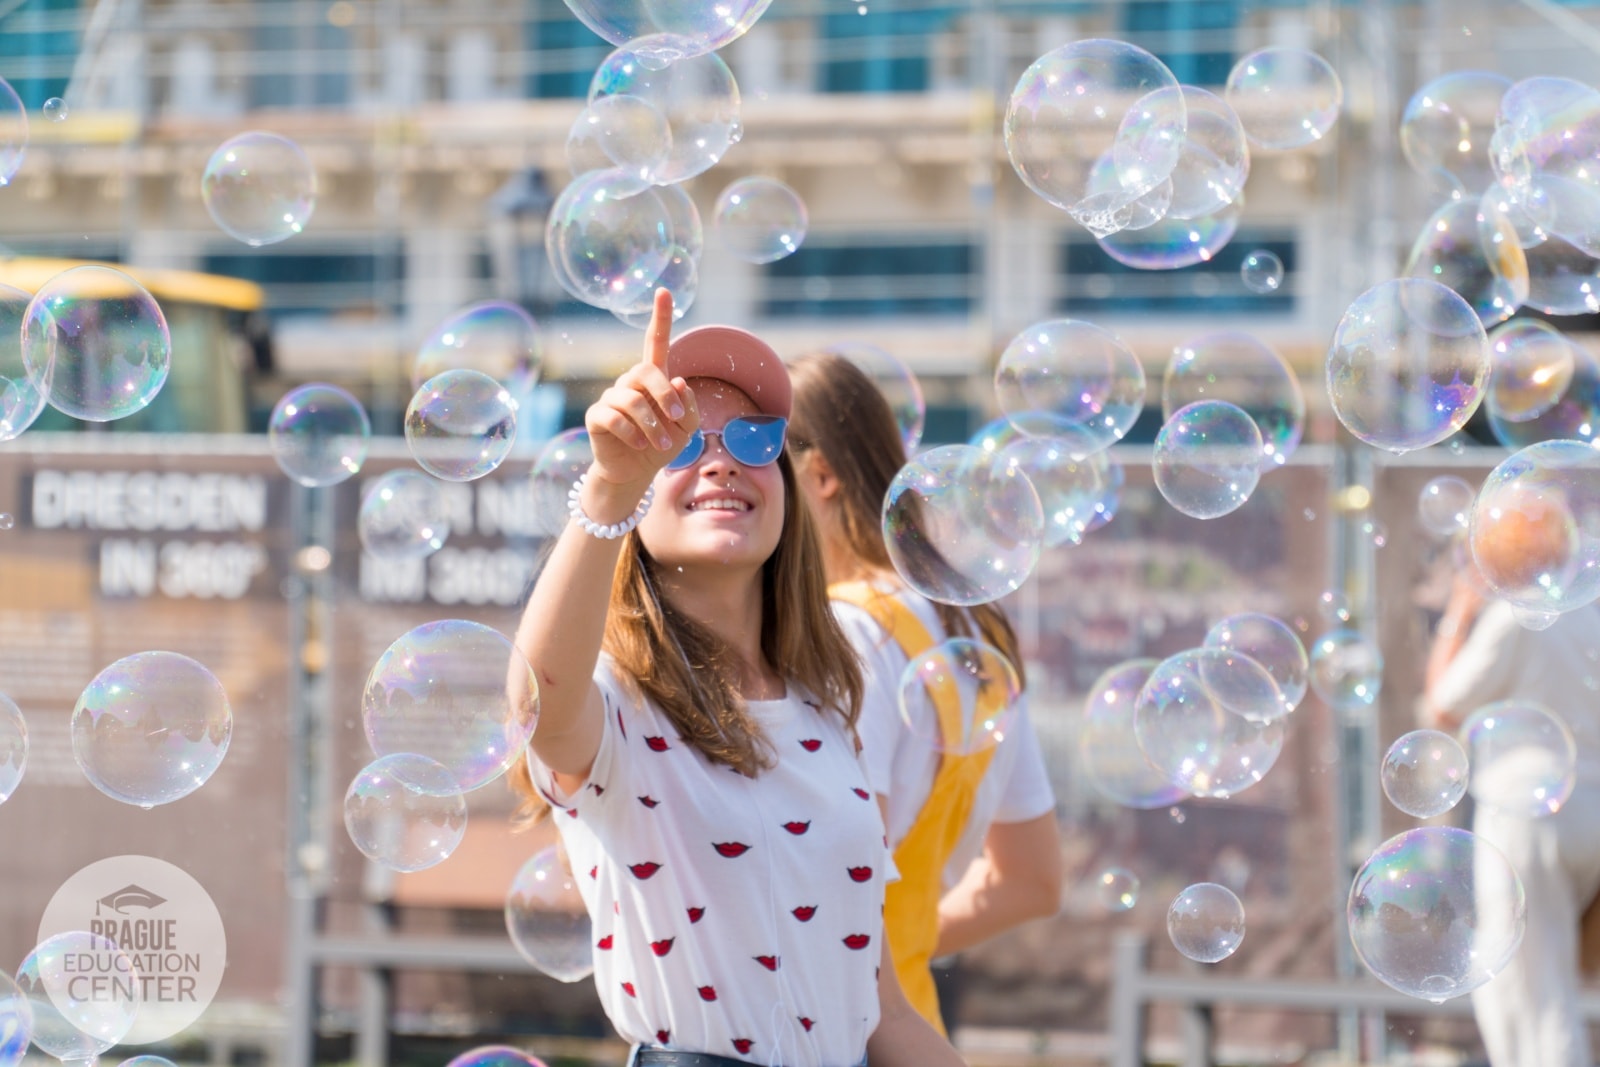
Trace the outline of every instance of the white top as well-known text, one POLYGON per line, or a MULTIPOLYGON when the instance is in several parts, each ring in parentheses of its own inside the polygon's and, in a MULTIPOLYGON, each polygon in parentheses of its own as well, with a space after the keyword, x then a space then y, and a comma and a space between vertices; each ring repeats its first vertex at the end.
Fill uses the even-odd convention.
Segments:
POLYGON ((776 764, 753 780, 708 760, 680 739, 659 709, 619 682, 605 656, 593 675, 606 704, 605 728, 588 782, 573 796, 562 794, 549 771, 530 757, 530 777, 550 802, 595 931, 595 985, 610 1021, 624 1040, 786 1067, 842 1067, 860 1062, 879 1017, 877 971, 881 953, 884 883, 892 869, 877 805, 869 790, 851 732, 837 713, 824 713, 792 684, 786 699, 748 703, 773 747, 776 764))
MULTIPOLYGON (((941 756, 925 739, 938 735, 938 716, 924 688, 917 687, 911 713, 918 725, 915 731, 901 718, 899 702, 900 680, 909 660, 898 644, 865 610, 851 603, 833 601, 834 612, 864 663, 866 689, 859 729, 864 747, 863 754, 873 791, 888 797, 888 825, 890 845, 896 848, 910 830, 932 791, 941 756)), ((984 837, 991 823, 1023 822, 1052 812, 1055 802, 1039 743, 1028 715, 1024 696, 1014 724, 997 747, 977 793, 966 828, 943 872, 945 888, 954 885, 982 850, 984 837)), ((933 604, 910 590, 899 589, 891 592, 912 610, 936 641, 948 637, 933 604)))
POLYGON ((1510 605, 1496 600, 1484 608, 1461 649, 1428 695, 1434 708, 1451 711, 1464 718, 1485 704, 1506 699, 1530 700, 1543 706, 1569 725, 1576 743, 1578 782, 1600 784, 1600 606, 1590 605, 1562 615, 1544 631, 1534 631, 1520 626, 1510 605))

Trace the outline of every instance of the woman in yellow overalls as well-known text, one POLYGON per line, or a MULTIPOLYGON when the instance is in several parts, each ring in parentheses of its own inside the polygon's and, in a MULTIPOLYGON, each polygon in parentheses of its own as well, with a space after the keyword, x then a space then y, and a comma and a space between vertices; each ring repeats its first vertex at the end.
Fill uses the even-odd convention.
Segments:
POLYGON ((890 563, 881 532, 881 508, 890 483, 907 458, 892 411, 870 378, 839 355, 804 355, 790 364, 795 396, 788 437, 802 487, 823 534, 827 575, 836 613, 867 667, 867 694, 860 723, 869 780, 879 797, 900 877, 886 889, 886 929, 899 978, 911 1002, 935 1026, 943 1027, 929 962, 956 953, 1025 921, 1056 914, 1061 888, 1061 851, 1054 803, 1040 749, 1024 710, 1001 744, 975 754, 947 754, 965 729, 953 690, 924 693, 912 713, 924 717, 924 729, 914 731, 902 720, 898 703, 901 674, 908 661, 949 636, 973 636, 1001 650, 1022 673, 1016 638, 1003 613, 993 604, 964 609, 930 602, 905 586, 890 563), (935 730, 950 742, 937 748, 929 741, 935 730))

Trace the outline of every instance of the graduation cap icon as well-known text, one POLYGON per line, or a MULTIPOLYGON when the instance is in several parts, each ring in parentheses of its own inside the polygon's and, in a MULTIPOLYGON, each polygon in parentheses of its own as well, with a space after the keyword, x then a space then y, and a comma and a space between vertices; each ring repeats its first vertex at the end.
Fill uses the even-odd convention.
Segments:
POLYGON ((128 907, 136 907, 150 910, 166 903, 166 899, 142 887, 132 883, 99 899, 96 903, 96 914, 102 906, 120 914, 128 907))

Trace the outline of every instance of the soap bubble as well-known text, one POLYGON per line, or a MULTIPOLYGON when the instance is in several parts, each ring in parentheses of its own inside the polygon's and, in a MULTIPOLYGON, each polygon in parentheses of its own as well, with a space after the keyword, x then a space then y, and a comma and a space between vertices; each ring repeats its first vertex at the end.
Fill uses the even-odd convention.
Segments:
POLYGON ((1177 895, 1169 908, 1167 919, 1168 932, 1174 946, 1187 958, 1204 963, 1215 963, 1227 958, 1237 950, 1245 935, 1245 916, 1242 903, 1232 891, 1221 885, 1207 882, 1190 885, 1177 895))
POLYGON ((1118 218, 1132 203, 1168 179, 1179 162, 1187 127, 1184 98, 1171 71, 1152 54, 1126 42, 1092 39, 1073 42, 1043 55, 1024 72, 1013 90, 1004 119, 1005 146, 1014 169, 1028 187, 1099 236, 1120 229, 1127 220, 1118 218), (1091 195, 1090 176, 1096 163, 1107 150, 1114 154, 1119 190, 1091 195))
POLYGON ((1192 219, 1210 215, 1241 196, 1250 170, 1250 155, 1244 131, 1236 113, 1224 100, 1205 90, 1183 85, 1181 90, 1187 113, 1186 133, 1178 161, 1170 177, 1173 189, 1165 217, 1173 219, 1192 219))
POLYGON ((273 409, 268 426, 269 443, 279 467, 293 480, 307 487, 331 486, 358 474, 367 455, 371 424, 361 403, 344 389, 325 383, 312 383, 292 390, 281 398, 273 409))
MULTIPOLYGON (((1592 443, 1600 433, 1600 363, 1586 346, 1570 342, 1563 338, 1570 358, 1570 371, 1552 405, 1524 420, 1512 420, 1499 415, 1491 409, 1489 424, 1497 440, 1514 449, 1546 441, 1569 439, 1592 443)), ((1530 373, 1542 376, 1547 371, 1559 378, 1563 372, 1559 353, 1547 351, 1530 355, 1531 359, 1549 361, 1530 373)), ((1530 388, 1516 390, 1516 401, 1542 403, 1549 390, 1530 384, 1530 388)), ((1491 398, 1493 393, 1495 378, 1491 373, 1491 398)))
POLYGON ((0 442, 13 440, 30 427, 46 406, 47 390, 32 380, 22 347, 22 332, 31 294, 9 286, 0 285, 0 442))
POLYGON ((877 346, 861 342, 844 342, 830 346, 826 351, 847 360, 872 379, 889 404, 908 455, 915 451, 922 438, 926 417, 926 404, 919 381, 910 368, 893 354, 877 346))
POLYGON ((1600 255, 1600 181, 1595 172, 1600 160, 1600 92, 1581 82, 1561 77, 1535 77, 1516 82, 1501 98, 1492 161, 1501 184, 1520 201, 1537 200, 1547 215, 1547 228, 1552 235, 1562 237, 1589 255, 1600 255))
POLYGON ((1179 409, 1201 400, 1224 400, 1243 410, 1255 422, 1263 442, 1260 466, 1263 472, 1283 465, 1298 446, 1303 431, 1306 407, 1298 377, 1279 353, 1255 337, 1240 331, 1224 331, 1189 340, 1176 348, 1166 370, 1162 388, 1163 419, 1169 423, 1179 409))
POLYGON ((910 734, 932 751, 953 755, 968 755, 990 750, 1004 740, 1015 715, 1022 688, 1013 664, 1000 651, 981 641, 953 636, 910 659, 900 675, 898 697, 901 719, 910 734), (937 707, 946 700, 958 709, 957 734, 946 737, 940 726, 940 716, 918 714, 918 708, 937 707))
POLYGON ((1512 81, 1498 74, 1481 71, 1455 71, 1433 79, 1413 94, 1402 115, 1399 132, 1402 151, 1413 169, 1421 175, 1444 182, 1455 192, 1474 195, 1494 181, 1489 150, 1500 102, 1512 81))
POLYGON ((431 867, 449 858, 466 833, 467 803, 455 777, 444 766, 425 756, 411 753, 395 753, 379 758, 362 769, 349 786, 344 799, 344 819, 349 838, 363 855, 389 869, 407 873, 431 867))
POLYGON ((1091 784, 1112 801, 1128 807, 1147 810, 1169 807, 1187 797, 1186 791, 1174 785, 1146 759, 1135 735, 1135 713, 1138 697, 1158 661, 1146 658, 1126 661, 1105 671, 1094 683, 1085 702, 1084 719, 1079 736, 1080 766, 1091 784))
POLYGON ((1530 612, 1550 614, 1573 610, 1600 597, 1600 452, 1584 442, 1562 440, 1538 443, 1515 453, 1496 467, 1485 481, 1472 508, 1469 538, 1478 571, 1497 597, 1530 612))
POLYGON ((1551 235, 1546 239, 1523 250, 1528 263, 1529 289, 1526 306, 1554 315, 1580 315, 1600 313, 1600 259, 1578 248, 1562 237, 1551 235))
POLYGON ((23 162, 29 138, 29 124, 26 110, 19 96, 7 81, 0 79, 0 187, 9 185, 23 162))
POLYGON ((1143 270, 1172 270, 1210 261, 1234 236, 1244 207, 1244 198, 1242 192, 1231 202, 1206 215, 1190 219, 1167 218, 1141 230, 1123 230, 1098 238, 1099 247, 1115 260, 1127 266, 1143 270))
POLYGON ((10 697, 0 692, 0 804, 9 798, 20 785, 26 769, 29 750, 29 738, 26 721, 20 709, 10 697))
POLYGON ((1058 318, 1035 324, 1017 334, 1002 354, 995 370, 995 387, 1000 408, 1021 431, 1036 435, 1057 435, 1065 426, 1088 432, 1100 449, 1125 436, 1142 411, 1146 385, 1144 370, 1135 354, 1115 335, 1086 321, 1058 318))
POLYGON ((444 480, 462 482, 478 479, 497 469, 510 452, 516 440, 517 406, 507 390, 491 377, 472 369, 448 370, 427 381, 413 397, 406 412, 405 433, 409 449, 421 468, 444 480))
POLYGON ((14 517, 8 513, 0 513, 0 531, 13 529, 15 525, 15 521, 14 517))
POLYGON ((201 180, 201 197, 213 220, 226 234, 246 244, 258 247, 280 242, 302 232, 314 211, 317 192, 316 174, 308 157, 295 142, 275 134, 252 130, 236 136, 223 143, 210 157, 201 180))
POLYGON ((1249 291, 1259 294, 1266 294, 1279 291, 1284 279, 1284 264, 1277 254, 1268 250, 1256 250, 1247 254, 1241 262, 1240 274, 1242 283, 1249 291))
POLYGON ((586 429, 580 427, 563 431, 551 439, 543 448, 530 473, 533 493, 534 520, 539 532, 546 536, 557 536, 569 522, 568 495, 578 478, 588 471, 595 458, 586 429))
POLYGON ((46 393, 48 404, 71 416, 94 422, 112 421, 141 411, 153 400, 167 380, 172 346, 166 320, 154 297, 130 276, 111 268, 91 265, 72 268, 53 277, 39 289, 26 309, 21 336, 22 354, 30 380, 46 393))
POLYGON ((362 703, 365 732, 373 753, 380 756, 408 753, 422 754, 444 766, 462 791, 473 791, 501 776, 523 751, 537 723, 539 686, 523 654, 504 636, 492 628, 467 620, 441 620, 420 625, 397 639, 375 663, 366 681, 362 703), (514 685, 518 693, 515 707, 507 691, 514 685), (508 667, 515 672, 508 682, 508 667))
POLYGON ((1576 745, 1570 728, 1546 708, 1533 702, 1509 700, 1492 703, 1476 710, 1460 727, 1459 736, 1468 753, 1473 771, 1470 791, 1477 803, 1516 818, 1532 819, 1558 812, 1570 796, 1576 784, 1576 745))
POLYGON ((1104 487, 1093 507, 1093 512, 1085 529, 1086 534, 1109 524, 1115 516, 1120 505, 1121 493, 1125 485, 1125 475, 1122 465, 1113 458, 1109 458, 1104 487))
POLYGON ((1045 545, 1050 548, 1066 544, 1080 544, 1096 517, 1103 501, 1109 476, 1110 462, 1105 450, 1096 450, 1094 439, 1082 429, 1063 427, 1060 433, 1046 437, 1021 435, 1007 420, 999 420, 1011 431, 1012 439, 1001 449, 1000 458, 1025 475, 1038 493, 1045 518, 1045 545))
POLYGON ((74 758, 90 783, 110 798, 146 809, 180 799, 202 787, 220 765, 231 741, 233 718, 227 694, 213 674, 193 659, 172 652, 150 651, 122 658, 101 671, 81 693, 71 718, 71 739, 74 758))
POLYGON ((407 469, 386 471, 365 488, 358 517, 358 533, 364 549, 375 558, 391 560, 421 559, 440 549, 449 536, 450 526, 446 502, 441 485, 428 475, 407 469))
POLYGON ((1181 407, 1163 426, 1156 438, 1152 468, 1155 483, 1163 498, 1182 513, 1198 519, 1212 519, 1234 512, 1248 500, 1258 484, 1264 451, 1262 437, 1253 420, 1242 409, 1226 401, 1204 400, 1181 407))
POLYGON ((1346 911, 1350 934, 1357 956, 1384 984, 1413 997, 1438 1003, 1476 990, 1506 966, 1521 943, 1526 921, 1525 893, 1516 872, 1497 849, 1468 831, 1446 827, 1419 827, 1387 840, 1363 865, 1353 881, 1346 911), (1486 913, 1480 905, 1495 900, 1498 911, 1486 913))
POLYGON ((519 870, 509 890, 504 908, 507 931, 518 952, 543 973, 567 983, 583 980, 593 972, 593 929, 585 905, 557 846, 549 846, 531 857, 519 870))
POLYGON ((1487 328, 1510 318, 1529 297, 1530 287, 1527 259, 1510 218, 1487 199, 1456 201, 1443 205, 1426 221, 1413 245, 1404 273, 1408 276, 1438 282, 1463 297, 1487 328))
POLYGON ((1418 515, 1421 525, 1429 532, 1442 537, 1452 536, 1466 531, 1475 494, 1470 484, 1460 478, 1446 475, 1431 479, 1419 494, 1418 515))
POLYGON ((164 1057, 153 1055, 139 1055, 123 1060, 117 1067, 178 1067, 174 1062, 164 1057))
POLYGON ((694 202, 680 185, 658 185, 652 190, 652 194, 662 206, 668 218, 674 245, 688 254, 690 259, 698 263, 704 249, 704 236, 701 216, 694 202))
POLYGON ((542 1060, 521 1050, 507 1046, 484 1046, 466 1051, 449 1061, 448 1067, 546 1067, 542 1060))
POLYGON ((1218 649, 1198 649, 1182 652, 1161 662, 1152 672, 1136 702, 1134 721, 1135 736, 1148 761, 1171 782, 1194 796, 1229 797, 1260 781, 1276 762, 1284 741, 1281 694, 1264 668, 1247 657, 1218 649))
POLYGON ((10 976, 0 970, 0 1067, 20 1067, 30 1045, 33 1026, 32 1011, 28 1000, 10 976))
POLYGON ((1038 564, 1045 534, 1044 513, 1037 493, 1026 477, 1010 465, 971 446, 955 445, 932 449, 911 460, 897 473, 887 493, 882 515, 883 532, 893 567, 912 588, 933 601, 966 606, 989 602, 1018 589, 1038 564))
POLYGON ((740 136, 740 94, 728 65, 715 54, 703 54, 662 65, 650 56, 653 44, 666 42, 659 38, 648 38, 613 52, 599 67, 591 80, 588 99, 590 104, 609 96, 627 95, 646 102, 666 117, 671 133, 671 149, 665 161, 653 169, 652 180, 659 185, 675 184, 704 172, 718 162, 740 136))
POLYGON ((526 395, 538 381, 543 368, 543 356, 536 321, 523 307, 506 301, 492 300, 473 304, 453 314, 437 327, 419 349, 411 374, 411 383, 414 391, 439 374, 454 369, 476 370, 496 380, 518 396, 526 395))
POLYGON ((734 0, 716 5, 680 3, 654 3, 647 0, 567 0, 567 6, 589 29, 611 44, 630 47, 653 69, 716 51, 744 35, 764 13, 772 0, 734 0))
POLYGON ((616 170, 583 173, 567 186, 550 211, 546 228, 546 249, 557 279, 566 290, 583 302, 606 309, 631 306, 652 289, 668 263, 672 244, 671 223, 661 199, 649 194, 649 188, 616 170))
POLYGON ((1103 907, 1112 912, 1124 912, 1133 908, 1137 903, 1140 887, 1140 879, 1131 872, 1122 867, 1110 867, 1100 873, 1095 881, 1098 897, 1103 907))
MULTIPOLYGON (((672 295, 672 322, 678 322, 693 306, 698 294, 699 276, 697 263, 683 246, 673 245, 668 251, 668 262, 655 283, 655 289, 666 288, 672 295)), ((642 330, 648 329, 654 310, 654 291, 641 295, 634 303, 612 307, 613 316, 630 327, 642 330)))
MULTIPOLYGON (((615 167, 646 182, 653 182, 672 151, 672 133, 666 116, 650 102, 626 92, 594 99, 576 119, 568 141, 569 161, 572 157, 575 142, 592 143, 599 156, 587 150, 582 162, 597 164, 601 169, 615 167)), ((596 167, 573 163, 576 174, 596 167)))
POLYGON ((1397 739, 1388 750, 1380 769, 1383 791, 1393 805, 1408 814, 1420 818, 1432 818, 1454 808, 1466 791, 1468 782, 1468 758, 1460 745, 1448 735, 1435 730, 1411 731, 1397 739))
MULTIPOLYGON (((1175 189, 1169 177, 1119 208, 1105 222, 1105 226, 1118 230, 1147 228, 1167 216, 1175 189)), ((1087 192, 1090 200, 1120 199, 1124 192, 1115 152, 1107 149, 1090 170, 1087 192)))
POLYGON ((1319 594, 1317 606, 1319 614, 1323 619, 1338 626, 1349 623, 1353 616, 1353 611, 1347 597, 1334 590, 1326 590, 1319 594))
POLYGON ((63 122, 68 118, 70 113, 69 108, 65 101, 58 97, 51 97, 45 101, 42 110, 45 117, 54 122, 63 122))
POLYGON ((731 183, 719 194, 713 220, 723 245, 739 259, 754 264, 770 263, 786 257, 798 250, 806 235, 808 218, 805 206, 793 189, 778 180, 762 177, 748 177, 731 183))
POLYGON ((94 1062, 97 1056, 122 1041, 133 1028, 141 1003, 142 980, 133 959, 108 938, 81 931, 67 931, 44 939, 25 957, 16 974, 15 985, 26 1003, 32 1022, 32 1041, 41 1051, 64 1062, 94 1062))
POLYGON ((1338 711, 1353 711, 1373 707, 1382 688, 1383 657, 1376 645, 1353 629, 1337 629, 1319 638, 1313 645, 1310 658, 1310 686, 1326 704, 1338 711))
POLYGON ((1291 712, 1302 702, 1308 688, 1309 660, 1300 640, 1286 624, 1273 616, 1257 613, 1240 613, 1225 618, 1213 626, 1206 635, 1204 646, 1244 655, 1260 665, 1278 687, 1282 705, 1282 715, 1291 712))
POLYGON ((1463 427, 1476 409, 1486 389, 1489 373, 1488 343, 1484 328, 1471 307, 1457 293, 1433 281, 1404 278, 1378 284, 1356 299, 1342 317, 1326 358, 1326 380, 1334 412, 1350 432, 1367 443, 1398 453, 1438 444, 1463 427))
POLYGON ((1290 48, 1267 48, 1248 54, 1236 62, 1227 79, 1224 97, 1237 113, 1252 144, 1271 149, 1294 149, 1320 141, 1337 121, 1344 96, 1339 77, 1326 60, 1313 52, 1290 48))
POLYGON ((1542 321, 1531 319, 1518 319, 1495 327, 1489 333, 1491 368, 1489 388, 1485 403, 1491 415, 1508 422, 1525 422, 1544 414, 1562 398, 1572 381, 1575 367, 1575 345, 1557 329, 1542 321))

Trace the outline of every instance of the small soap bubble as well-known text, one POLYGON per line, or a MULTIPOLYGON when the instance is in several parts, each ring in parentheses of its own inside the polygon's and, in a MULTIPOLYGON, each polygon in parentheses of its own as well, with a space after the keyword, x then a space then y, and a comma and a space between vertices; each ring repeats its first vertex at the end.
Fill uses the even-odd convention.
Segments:
POLYGON ((1256 250, 1247 254, 1242 261, 1240 270, 1241 280, 1247 290, 1259 294, 1267 294, 1277 292, 1282 286, 1285 268, 1281 258, 1275 253, 1268 250, 1256 250))
POLYGON ((652 290, 669 262, 673 241, 672 222, 665 204, 643 181, 613 168, 578 175, 563 191, 550 211, 546 225, 546 249, 556 280, 577 299, 599 308, 631 307, 652 290))
MULTIPOLYGON (((4 803, 17 789, 21 783, 26 770, 29 751, 29 736, 26 721, 20 709, 9 696, 0 692, 0 803, 4 803)), ((3 1048, 3 1026, 0 1026, 0 1048, 3 1048)), ((0 1055, 0 1064, 5 1061, 0 1055)))
POLYGON ((420 348, 412 368, 411 383, 414 391, 438 374, 455 369, 468 369, 482 372, 508 388, 514 396, 525 396, 537 383, 543 370, 543 355, 536 321, 523 307, 506 301, 492 300, 473 304, 453 314, 437 327, 420 348))
POLYGON ((212 673, 194 659, 171 652, 150 651, 120 659, 100 672, 83 691, 72 714, 70 726, 73 756, 89 782, 112 799, 146 809, 178 800, 203 786, 220 765, 231 741, 233 718, 226 691, 212 673))
POLYGON ((1512 454, 1488 475, 1473 504, 1468 537, 1478 572, 1497 597, 1526 612, 1556 614, 1593 602, 1600 590, 1600 450, 1579 441, 1563 440, 1537 443, 1512 454))
POLYGON ((1353 617, 1353 611, 1347 597, 1335 590, 1326 590, 1319 594, 1317 604, 1319 615, 1325 620, 1337 626, 1349 623, 1353 617))
POLYGON ((1169 806, 1186 796, 1185 791, 1174 785, 1146 759, 1137 742, 1134 717, 1138 697, 1158 661, 1146 658, 1126 661, 1105 671, 1094 683, 1085 702, 1083 724, 1079 734, 1080 765, 1091 784, 1116 803, 1138 809, 1156 809, 1169 806))
POLYGON ((440 483, 422 472, 400 469, 386 472, 366 485, 358 518, 358 535, 365 550, 375 558, 387 560, 407 560, 424 558, 442 547, 450 533, 448 511, 440 483))
POLYGON ((376 759, 355 776, 344 798, 344 822, 352 843, 368 858, 394 871, 407 872, 422 870, 444 861, 452 854, 465 834, 468 814, 466 800, 454 776, 447 768, 428 757, 412 753, 397 753, 376 759))
POLYGON ((1273 616, 1257 613, 1240 613, 1221 620, 1208 631, 1204 643, 1205 647, 1234 652, 1246 656, 1261 666, 1277 685, 1282 699, 1282 714, 1292 712, 1302 701, 1308 689, 1309 661, 1303 645, 1288 625, 1273 616))
POLYGON ((1525 701, 1498 701, 1478 709, 1462 725, 1458 735, 1469 756, 1473 770, 1470 790, 1477 803, 1522 820, 1542 817, 1559 811, 1571 795, 1576 781, 1576 745, 1570 728, 1544 706, 1525 701))
POLYGON ((1349 934, 1359 959, 1384 983, 1408 996, 1439 1003, 1481 987, 1504 968, 1521 943, 1526 923, 1526 900, 1520 878, 1499 850, 1466 830, 1447 827, 1420 827, 1390 838, 1366 861, 1353 880, 1346 911, 1349 934))
POLYGON ((302 232, 314 211, 317 192, 316 174, 309 158, 295 142, 273 133, 252 130, 225 141, 210 157, 201 180, 201 197, 213 220, 224 232, 247 245, 258 247, 280 242, 302 232))
POLYGON ((593 451, 586 428, 579 427, 563 431, 551 439, 541 451, 530 473, 533 495, 534 521, 538 532, 546 536, 557 536, 569 522, 568 495, 576 481, 589 470, 594 458, 593 451))
POLYGON ((1143 409, 1146 384, 1145 372, 1137 357, 1117 336, 1083 320, 1059 319, 1034 324, 1017 335, 1003 352, 995 370, 995 387, 1000 408, 1023 433, 1051 436, 1065 427, 1082 429, 1090 434, 1098 449, 1110 445, 1127 433, 1143 409))
POLYGON ((1215 519, 1239 509, 1249 498, 1258 484, 1264 452, 1262 436, 1252 417, 1235 405, 1221 400, 1200 400, 1177 410, 1157 434, 1152 470, 1158 491, 1176 510, 1198 519, 1215 519))
POLYGON ((1013 439, 1000 450, 1001 461, 1012 465, 1027 477, 1039 495, 1046 519, 1045 546, 1050 547, 1080 543, 1102 512, 1108 482, 1110 462, 1105 450, 1096 450, 1093 439, 1083 430, 1064 428, 1060 434, 1048 437, 1021 435, 1006 419, 998 420, 1009 432, 1013 439))
POLYGON ((808 225, 808 215, 804 204, 792 188, 777 180, 763 177, 751 177, 738 180, 726 187, 718 197, 714 214, 714 223, 723 246, 743 261, 756 264, 774 262, 796 252, 805 238, 808 225))
POLYGON ((441 620, 420 625, 397 639, 375 663, 366 681, 361 704, 366 738, 376 756, 417 753, 441 764, 463 792, 477 789, 502 776, 526 745, 537 723, 539 686, 525 658, 506 637, 488 626, 465 620, 441 620))
POLYGON ((0 531, 7 531, 13 529, 16 524, 14 516, 9 513, 0 512, 0 531))
POLYGON ((957 636, 940 642, 907 662, 900 679, 898 697, 901 719, 908 731, 933 751, 953 755, 969 755, 991 750, 1005 739, 1016 713, 1022 687, 1014 667, 1004 654, 984 642, 957 636), (956 720, 947 733, 941 709, 947 702, 958 710, 956 720))
POLYGON ((1098 897, 1103 907, 1112 912, 1126 912, 1137 904, 1140 887, 1140 879, 1135 875, 1123 867, 1110 867, 1099 874, 1095 881, 1098 897))
POLYGON ((1376 702, 1382 683, 1383 657, 1376 645, 1353 629, 1338 629, 1323 636, 1313 644, 1310 659, 1310 687, 1333 709, 1343 711, 1352 711, 1372 707, 1376 702))
POLYGON ((1386 796, 1401 811, 1419 818, 1431 818, 1453 809, 1468 789, 1468 758, 1461 746, 1450 736, 1435 730, 1416 730, 1402 736, 1391 745, 1381 766, 1381 783, 1386 796))
POLYGON ((51 97, 45 101, 42 111, 46 119, 55 122, 64 122, 69 116, 69 108, 65 101, 58 97, 51 97))
POLYGON ((1557 329, 1537 319, 1518 319, 1495 327, 1489 334, 1491 369, 1489 390, 1485 403, 1491 415, 1506 422, 1523 423, 1536 419, 1548 412, 1566 395, 1573 381, 1580 357, 1576 345, 1557 329))
POLYGON ((1380 549, 1387 545, 1387 531, 1383 524, 1376 520, 1365 520, 1360 527, 1363 535, 1375 548, 1380 549))
POLYGON ((1181 407, 1202 400, 1223 400, 1238 406, 1254 421, 1263 440, 1262 472, 1282 466, 1298 446, 1303 432, 1306 407, 1298 377, 1276 350, 1247 332, 1223 331, 1194 338, 1176 346, 1163 378, 1162 401, 1164 417, 1168 422, 1181 407))
POLYGON ((1321 140, 1337 121, 1343 100, 1342 84, 1337 74, 1323 57, 1305 50, 1276 47, 1253 52, 1238 60, 1228 75, 1224 97, 1237 113, 1252 144, 1269 149, 1295 149, 1321 140))
POLYGON ((1284 740, 1281 693, 1263 667, 1246 657, 1218 649, 1196 649, 1171 656, 1156 667, 1137 698, 1134 716, 1135 737, 1147 760, 1174 785, 1195 796, 1229 797, 1260 781, 1276 762, 1284 740))
POLYGON ((1187 958, 1204 963, 1215 963, 1227 958, 1237 950, 1245 935, 1245 915, 1242 903, 1232 891, 1221 885, 1207 882, 1190 885, 1177 895, 1169 908, 1167 919, 1168 932, 1174 946, 1187 958))
POLYGON ((132 277, 108 267, 89 265, 69 269, 48 280, 37 292, 25 311, 21 335, 22 355, 30 381, 45 394, 50 405, 67 414, 86 421, 106 422, 132 415, 150 404, 166 382, 170 366, 171 340, 166 319, 154 297, 132 277))
POLYGON ((359 472, 367 454, 371 429, 366 411, 356 398, 339 387, 323 383, 314 383, 296 388, 283 396, 274 407, 268 426, 269 445, 280 468, 293 480, 307 487, 329 486, 344 481, 359 472))
POLYGON ((557 846, 550 846, 533 855, 519 870, 509 890, 505 905, 505 919, 508 933, 519 953, 540 971, 565 983, 580 981, 593 973, 593 928, 583 900, 557 846))
POLYGON ((1437 536, 1448 537, 1467 531, 1475 492, 1469 483, 1456 476, 1446 475, 1431 479, 1424 487, 1418 497, 1418 519, 1424 529, 1437 536))
MULTIPOLYGON (((670 149, 665 160, 651 170, 651 180, 662 186, 678 184, 713 167, 740 137, 740 94, 732 72, 717 54, 702 54, 664 63, 655 61, 650 54, 658 45, 668 51, 681 39, 669 34, 640 39, 612 53, 600 65, 591 79, 588 97, 589 105, 609 96, 627 95, 647 104, 666 118, 670 134, 670 149)), ((679 240, 680 244, 693 248, 691 242, 679 240)))
POLYGON ((510 452, 516 441, 517 404, 505 387, 487 375, 475 370, 459 369, 444 372, 427 381, 412 398, 405 417, 405 434, 412 456, 425 471, 447 481, 464 482, 481 478, 498 468, 510 452))
POLYGON ((93 1063, 99 1055, 119 1043, 133 1028, 141 1003, 142 982, 132 957, 106 936, 70 930, 45 939, 26 956, 16 972, 15 985, 26 1004, 26 1014, 32 1021, 32 1042, 45 1053, 66 1063, 93 1063))
POLYGON ((1170 821, 1177 825, 1182 825, 1186 823, 1187 819, 1186 813, 1178 806, 1175 805, 1169 808, 1168 813, 1170 821))

